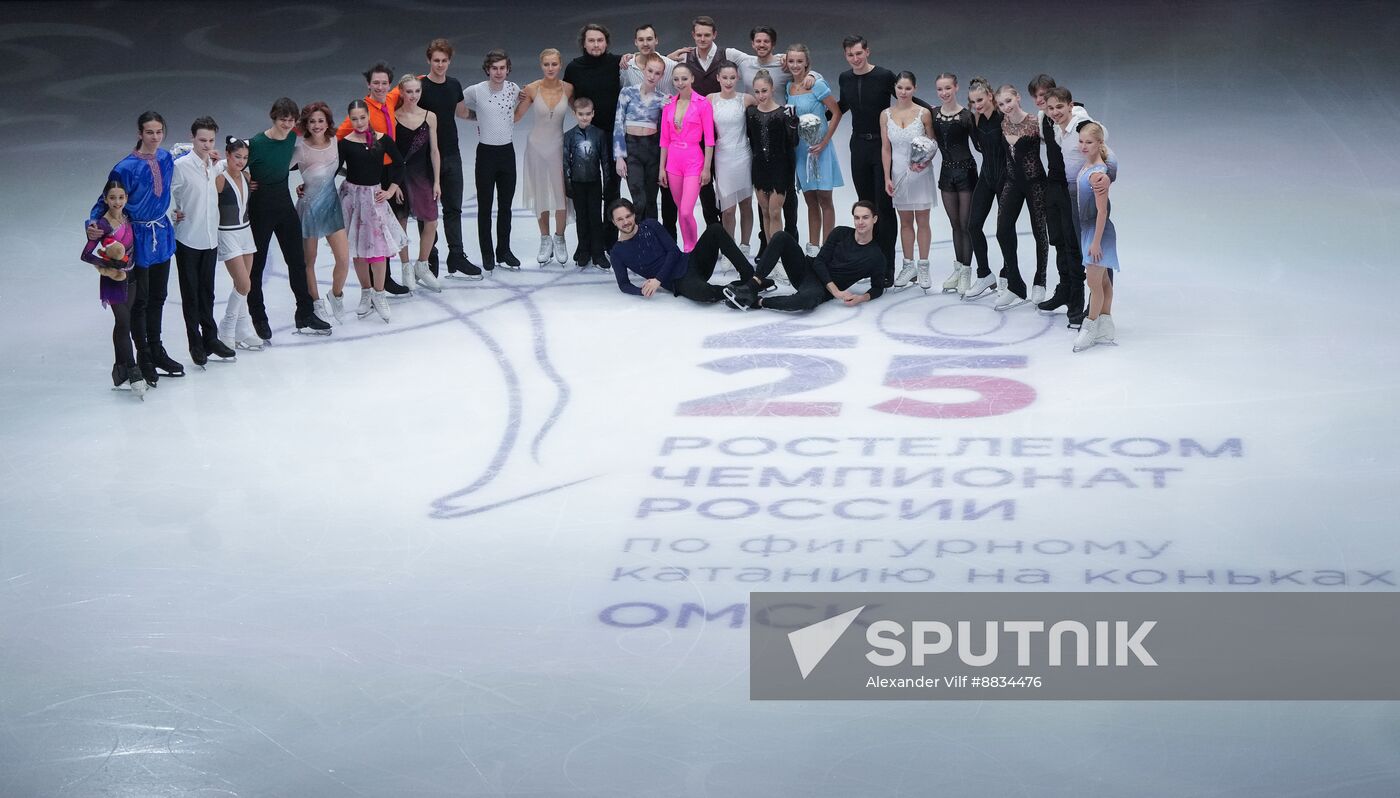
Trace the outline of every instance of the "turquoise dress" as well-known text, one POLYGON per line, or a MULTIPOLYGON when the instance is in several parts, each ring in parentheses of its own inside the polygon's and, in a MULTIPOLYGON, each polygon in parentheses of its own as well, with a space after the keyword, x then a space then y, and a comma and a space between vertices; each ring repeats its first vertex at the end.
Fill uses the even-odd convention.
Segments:
POLYGON ((1082 169, 1077 178, 1078 212, 1080 226, 1081 248, 1085 265, 1098 265, 1115 271, 1119 269, 1119 265, 1116 250, 1116 235, 1111 216, 1111 202, 1109 209, 1109 218, 1105 220, 1105 226, 1100 245, 1102 252, 1101 260, 1097 263, 1090 263, 1089 249, 1094 239, 1097 221, 1097 207, 1094 192, 1089 182, 1092 175, 1100 172, 1108 174, 1107 166, 1100 164, 1082 169))
MULTIPOLYGON (((809 143, 799 138, 795 153, 796 175, 799 191, 830 190, 844 185, 833 144, 829 142, 817 158, 814 166, 808 165, 809 143)), ((828 84, 823 80, 816 80, 811 92, 806 94, 789 94, 789 101, 799 119, 805 114, 812 114, 820 119, 820 136, 825 137, 831 123, 826 118, 827 109, 822 101, 831 95, 828 84)))

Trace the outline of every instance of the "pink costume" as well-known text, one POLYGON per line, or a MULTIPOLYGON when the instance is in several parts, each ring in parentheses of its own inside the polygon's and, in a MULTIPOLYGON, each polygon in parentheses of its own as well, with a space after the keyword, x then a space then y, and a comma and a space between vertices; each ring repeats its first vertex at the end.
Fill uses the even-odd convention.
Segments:
POLYGON ((700 190, 700 175, 704 168, 706 147, 713 148, 716 143, 712 107, 703 96, 692 94, 678 130, 675 123, 676 97, 671 98, 662 111, 660 127, 660 145, 667 155, 665 168, 671 193, 678 210, 678 219, 684 251, 692 250, 699 236, 694 211, 700 190))

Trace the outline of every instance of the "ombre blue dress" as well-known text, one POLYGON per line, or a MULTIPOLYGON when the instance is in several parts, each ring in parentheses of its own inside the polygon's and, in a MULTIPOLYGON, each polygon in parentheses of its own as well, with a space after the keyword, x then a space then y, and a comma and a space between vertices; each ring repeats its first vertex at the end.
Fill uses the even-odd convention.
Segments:
MULTIPOLYGON (((1101 260, 1097 263, 1091 263, 1089 257, 1089 249, 1093 242, 1097 223, 1097 208, 1094 191, 1090 183, 1091 176, 1096 173, 1108 174, 1108 167, 1102 163, 1094 166, 1087 166, 1080 171, 1077 179, 1078 211, 1081 239, 1081 249, 1085 265, 1096 265, 1117 271, 1119 266, 1116 250, 1116 234, 1111 217, 1105 220, 1105 226, 1100 245, 1102 252, 1101 260)), ((1111 215, 1111 202, 1109 209, 1111 215)))

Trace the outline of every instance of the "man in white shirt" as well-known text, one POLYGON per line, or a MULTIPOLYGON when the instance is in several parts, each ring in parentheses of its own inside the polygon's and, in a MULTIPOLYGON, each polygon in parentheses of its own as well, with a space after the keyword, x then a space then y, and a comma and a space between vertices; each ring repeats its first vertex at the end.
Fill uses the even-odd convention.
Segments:
POLYGON ((520 261, 511 251, 511 214, 517 179, 513 136, 516 110, 522 99, 519 85, 506 79, 511 71, 511 60, 504 50, 494 49, 488 52, 483 62, 483 70, 489 79, 465 88, 463 99, 469 118, 478 121, 479 142, 476 153, 475 174, 478 208, 478 235, 485 271, 493 272, 497 262, 511 270, 520 270, 520 261), (496 240, 493 247, 491 227, 493 200, 496 207, 496 240))
POLYGON ((222 170, 214 158, 218 126, 212 118, 205 116, 195 120, 191 127, 193 150, 174 161, 171 198, 176 244, 175 257, 190 355, 196 365, 203 367, 211 354, 220 360, 233 361, 236 353, 219 340, 213 312, 215 271, 217 263, 219 214, 215 179, 222 170))
MULTIPOLYGON (((630 58, 621 71, 622 86, 640 86, 643 82, 640 56, 655 52, 659 41, 655 28, 652 24, 646 23, 635 28, 634 39, 638 52, 630 58)), ((674 66, 679 62, 673 57, 658 53, 664 62, 664 72, 657 88, 664 94, 673 95, 675 92, 671 77, 674 66)))

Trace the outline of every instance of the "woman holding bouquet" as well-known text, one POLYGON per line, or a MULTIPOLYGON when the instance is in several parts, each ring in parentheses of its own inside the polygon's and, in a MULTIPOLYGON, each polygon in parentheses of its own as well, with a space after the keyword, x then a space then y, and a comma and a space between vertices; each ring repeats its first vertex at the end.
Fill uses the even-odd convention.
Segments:
POLYGON ((933 173, 929 166, 933 154, 927 150, 933 132, 931 111, 913 103, 917 80, 912 72, 904 71, 898 74, 895 85, 896 105, 881 112, 882 157, 885 175, 885 190, 892 200, 900 221, 900 242, 903 254, 903 266, 894 284, 898 288, 907 287, 916 276, 920 287, 926 291, 931 287, 929 252, 931 244, 930 211, 935 202, 933 173), (914 244, 917 236, 919 259, 914 261, 914 244), (917 155, 914 151, 916 140, 920 146, 917 155))
POLYGON ((811 67, 810 51, 803 43, 788 46, 786 57, 792 80, 788 90, 790 102, 799 121, 799 134, 802 140, 796 147, 796 173, 798 189, 803 192, 807 210, 809 229, 808 256, 814 256, 835 225, 832 191, 844 184, 834 151, 828 146, 843 116, 840 107, 825 80, 815 80, 810 89, 803 88, 811 67), (825 117, 828 110, 832 115, 829 123, 825 117))

